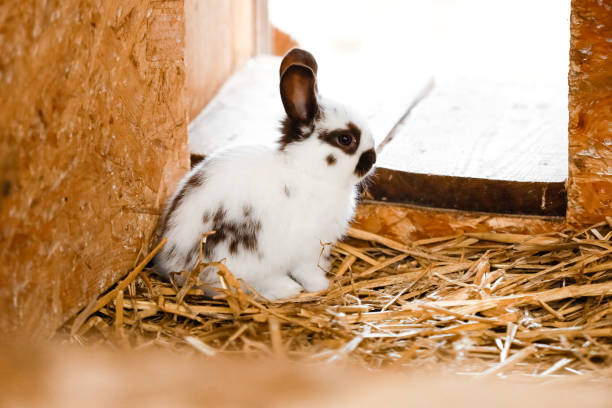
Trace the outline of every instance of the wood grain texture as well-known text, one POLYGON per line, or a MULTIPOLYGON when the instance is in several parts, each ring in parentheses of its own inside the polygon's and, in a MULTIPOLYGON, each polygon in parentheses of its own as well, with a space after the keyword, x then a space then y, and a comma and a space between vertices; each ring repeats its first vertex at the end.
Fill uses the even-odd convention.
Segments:
POLYGON ((563 217, 512 216, 507 215, 445 210, 409 205, 385 204, 378 202, 365 201, 358 206, 353 225, 358 228, 363 229, 405 243, 420 239, 474 232, 496 232, 524 234, 540 234, 564 230, 567 226, 563 217))
POLYGON ((234 71, 240 67, 264 45, 258 44, 256 34, 267 19, 261 14, 267 11, 259 5, 263 0, 185 0, 185 21, 186 39, 185 60, 187 71, 185 88, 189 118, 194 118, 214 96, 225 81, 234 71))
POLYGON ((407 172, 471 178, 527 182, 564 182, 567 178, 567 90, 565 77, 552 78, 547 81, 537 78, 466 78, 437 76, 434 89, 413 111, 405 126, 385 149, 380 158, 385 167, 407 172))
POLYGON ((411 204, 422 206, 470 211, 509 214, 564 216, 566 212, 566 196, 565 183, 526 182, 445 176, 404 172, 381 167, 376 169, 368 188, 368 194, 373 199, 388 202, 411 204))
POLYGON ((183 53, 183 1, 92 0, 40 1, 9 0, 0 3, 0 140, 0 174, 2 189, 0 200, 0 331, 3 336, 27 335, 37 339, 50 336, 57 327, 111 285, 134 265, 140 251, 147 249, 149 238, 157 221, 159 209, 189 165, 183 89, 185 76, 183 53))
POLYGON ((591 0, 572 0, 570 68, 569 77, 569 109, 570 113, 569 132, 569 154, 568 219, 571 223, 580 224, 594 223, 603 220, 607 216, 612 216, 612 1, 591 0))

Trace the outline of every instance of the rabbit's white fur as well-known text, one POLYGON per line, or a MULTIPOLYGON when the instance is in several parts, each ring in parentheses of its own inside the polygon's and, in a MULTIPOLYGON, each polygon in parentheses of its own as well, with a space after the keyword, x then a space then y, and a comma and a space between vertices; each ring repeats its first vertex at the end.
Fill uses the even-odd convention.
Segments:
MULTIPOLYGON (((206 245, 211 245, 204 258, 209 261, 225 259, 225 263, 235 276, 242 279, 268 299, 278 299, 295 295, 302 290, 315 291, 326 289, 329 283, 325 275, 329 267, 329 245, 342 237, 354 212, 357 194, 356 185, 367 174, 356 174, 356 166, 362 154, 369 150, 373 152, 374 140, 365 122, 356 114, 333 102, 318 98, 319 116, 310 126, 303 125, 302 132, 306 137, 276 149, 259 146, 242 146, 219 152, 207 158, 195 167, 184 177, 166 211, 166 219, 162 234, 168 241, 154 262, 157 271, 166 277, 173 271, 191 270, 197 262, 199 241, 202 234, 222 226, 219 237, 210 236, 206 245), (350 154, 318 137, 322 133, 346 128, 348 123, 356 125, 361 131, 361 137, 355 152, 350 154), (331 164, 327 158, 331 155, 335 160, 331 164)), ((216 286, 218 280, 212 267, 207 269, 199 277, 201 281, 216 286)))

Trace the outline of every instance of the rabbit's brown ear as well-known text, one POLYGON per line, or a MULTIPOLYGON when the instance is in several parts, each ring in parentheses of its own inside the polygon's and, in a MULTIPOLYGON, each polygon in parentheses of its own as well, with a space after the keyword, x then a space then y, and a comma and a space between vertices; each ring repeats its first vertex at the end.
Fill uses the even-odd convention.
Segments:
POLYGON ((289 117, 302 123, 310 123, 314 118, 318 110, 317 96, 316 75, 317 66, 316 62, 311 54, 303 50, 297 49, 293 49, 286 55, 281 63, 280 76, 280 88, 281 98, 286 112, 289 117))
POLYGON ((307 67, 311 69, 316 77, 318 67, 315 59, 313 55, 307 51, 297 48, 293 48, 285 55, 281 63, 280 70, 280 76, 281 78, 289 66, 294 65, 299 65, 307 67))

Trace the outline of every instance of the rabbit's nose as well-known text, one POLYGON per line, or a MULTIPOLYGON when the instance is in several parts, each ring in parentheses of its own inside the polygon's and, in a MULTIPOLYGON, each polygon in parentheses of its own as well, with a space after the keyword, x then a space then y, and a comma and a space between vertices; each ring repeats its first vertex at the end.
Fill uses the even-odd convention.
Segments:
POLYGON ((357 164, 354 172, 358 177, 362 177, 366 175, 370 170, 376 161, 376 154, 373 148, 362 153, 357 164))

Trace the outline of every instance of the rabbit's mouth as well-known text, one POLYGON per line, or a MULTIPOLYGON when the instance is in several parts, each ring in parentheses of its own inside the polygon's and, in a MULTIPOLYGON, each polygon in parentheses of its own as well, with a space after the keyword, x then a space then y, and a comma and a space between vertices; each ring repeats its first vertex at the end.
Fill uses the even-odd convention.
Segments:
POLYGON ((367 175, 367 174, 372 168, 376 161, 376 154, 373 148, 362 153, 355 168, 354 172, 357 176, 361 178, 367 175))

